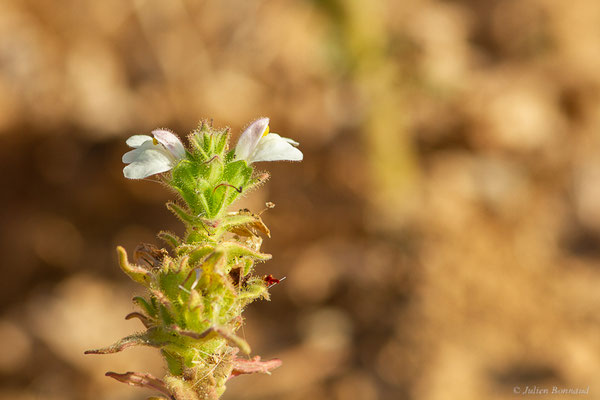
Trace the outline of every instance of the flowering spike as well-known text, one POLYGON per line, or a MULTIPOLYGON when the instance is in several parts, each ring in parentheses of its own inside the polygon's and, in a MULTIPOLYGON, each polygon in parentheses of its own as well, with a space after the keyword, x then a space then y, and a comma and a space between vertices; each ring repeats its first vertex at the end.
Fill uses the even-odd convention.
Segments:
POLYGON ((269 300, 269 287, 279 281, 271 275, 259 276, 254 271, 256 262, 269 260, 271 255, 260 252, 263 236, 270 237, 270 231, 259 215, 248 210, 231 211, 230 207, 240 197, 264 183, 269 177, 267 172, 255 173, 253 162, 282 160, 299 161, 303 157, 296 142, 269 131, 269 118, 262 118, 249 125, 232 151, 228 149, 229 129, 217 129, 205 121, 188 137, 190 145, 187 149, 175 134, 165 129, 154 130, 151 135, 132 135, 126 142, 132 149, 123 156, 125 178, 140 179, 156 174, 179 196, 178 202, 167 202, 167 208, 184 224, 185 232, 180 236, 162 230, 158 236, 171 247, 171 251, 146 244, 138 245, 133 254, 133 263, 129 262, 125 248, 117 247, 120 268, 133 280, 146 287, 146 294, 133 299, 139 310, 126 315, 126 319, 139 319, 146 328, 144 332, 126 337, 106 348, 91 350, 85 354, 105 354, 117 352, 131 346, 140 345, 158 347, 165 360, 168 372, 162 380, 140 372, 106 373, 109 377, 130 385, 154 389, 170 400, 216 400, 221 396, 229 379, 242 374, 267 373, 281 364, 280 360, 261 361, 260 357, 238 358, 237 354, 251 354, 250 345, 236 333, 243 325, 242 313, 246 306, 257 299, 269 300))

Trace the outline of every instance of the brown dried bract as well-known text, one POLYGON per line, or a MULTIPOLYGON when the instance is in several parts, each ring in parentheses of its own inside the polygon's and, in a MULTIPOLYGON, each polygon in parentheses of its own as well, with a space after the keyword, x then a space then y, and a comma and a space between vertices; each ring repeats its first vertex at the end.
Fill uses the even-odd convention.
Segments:
POLYGON ((128 372, 121 374, 113 372, 107 372, 105 375, 123 383, 126 383, 133 386, 143 387, 153 389, 158 391, 165 395, 170 399, 174 399, 164 382, 162 380, 155 377, 150 374, 145 373, 133 372, 128 372))
POLYGON ((257 232, 264 233, 267 237, 271 237, 269 228, 265 225, 260 216, 251 212, 247 209, 242 209, 232 215, 248 215, 253 217, 254 221, 241 225, 236 226, 231 228, 230 231, 235 234, 246 237, 253 236, 257 236, 257 232))
POLYGON ((141 243, 135 248, 133 255, 133 259, 135 264, 144 266, 148 267, 152 269, 157 269, 161 266, 164 259, 168 254, 167 250, 158 248, 151 244, 145 243, 141 243))
POLYGON ((245 374, 261 373, 270 374, 270 371, 279 367, 282 365, 282 361, 279 359, 274 359, 267 361, 261 361, 261 356, 256 356, 251 359, 239 358, 235 357, 233 363, 234 367, 230 375, 230 378, 240 375, 245 374))

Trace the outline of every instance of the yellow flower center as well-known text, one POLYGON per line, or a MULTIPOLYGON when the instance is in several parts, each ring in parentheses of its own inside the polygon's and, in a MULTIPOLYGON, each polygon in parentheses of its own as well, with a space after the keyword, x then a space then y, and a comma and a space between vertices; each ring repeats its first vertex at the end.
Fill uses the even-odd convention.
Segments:
POLYGON ((267 124, 267 126, 261 137, 265 137, 269 132, 269 127, 267 124))
POLYGON ((158 142, 156 138, 153 138, 152 140, 154 145, 158 145, 159 142, 158 142))

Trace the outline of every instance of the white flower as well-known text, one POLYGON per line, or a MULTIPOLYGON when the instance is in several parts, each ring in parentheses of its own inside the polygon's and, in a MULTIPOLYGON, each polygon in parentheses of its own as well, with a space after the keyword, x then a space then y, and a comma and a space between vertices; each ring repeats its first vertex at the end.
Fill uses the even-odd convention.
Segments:
POLYGON ((241 135, 235 149, 235 158, 239 160, 246 160, 248 164, 261 161, 278 161, 282 160, 291 161, 300 161, 304 158, 302 152, 294 146, 298 146, 299 143, 287 138, 284 138, 274 133, 269 133, 269 118, 262 118, 253 122, 241 135))
POLYGON ((168 171, 174 167, 178 161, 186 157, 185 149, 182 143, 178 137, 169 131, 161 129, 152 131, 153 137, 146 135, 135 135, 126 140, 127 146, 134 148, 122 156, 122 162, 129 164, 123 169, 124 177, 131 179, 141 179, 159 173, 168 171))

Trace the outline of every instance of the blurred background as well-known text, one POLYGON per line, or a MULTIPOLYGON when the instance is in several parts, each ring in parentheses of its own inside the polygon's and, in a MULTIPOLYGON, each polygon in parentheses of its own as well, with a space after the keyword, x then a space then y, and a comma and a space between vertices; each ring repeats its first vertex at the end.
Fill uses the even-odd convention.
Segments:
POLYGON ((126 180, 121 174, 126 137, 167 126, 184 137, 205 117, 232 129, 234 141, 247 124, 259 116, 270 116, 272 130, 299 141, 306 158, 302 163, 258 163, 273 174, 269 183, 240 204, 259 212, 269 200, 278 205, 263 216, 273 235, 262 247, 275 258, 259 267, 259 273, 288 278, 272 289, 272 301, 250 305, 244 334, 257 355, 282 358, 284 365, 270 376, 242 376, 231 381, 224 399, 467 400, 516 398, 515 388, 589 387, 588 399, 600 398, 600 4, 595 0, 468 0, 374 1, 346 0, 170 0, 66 0, 62 1, 0 0, 0 163, 1 169, 0 400, 143 399, 152 394, 103 377, 105 371, 146 371, 162 377, 163 367, 155 349, 136 348, 111 356, 83 356, 83 350, 106 345, 142 327, 122 317, 133 309, 132 292, 138 290, 118 268, 114 247, 121 243, 131 252, 139 241, 161 244, 154 236, 160 229, 183 230, 163 204, 174 196, 155 182, 126 180))

